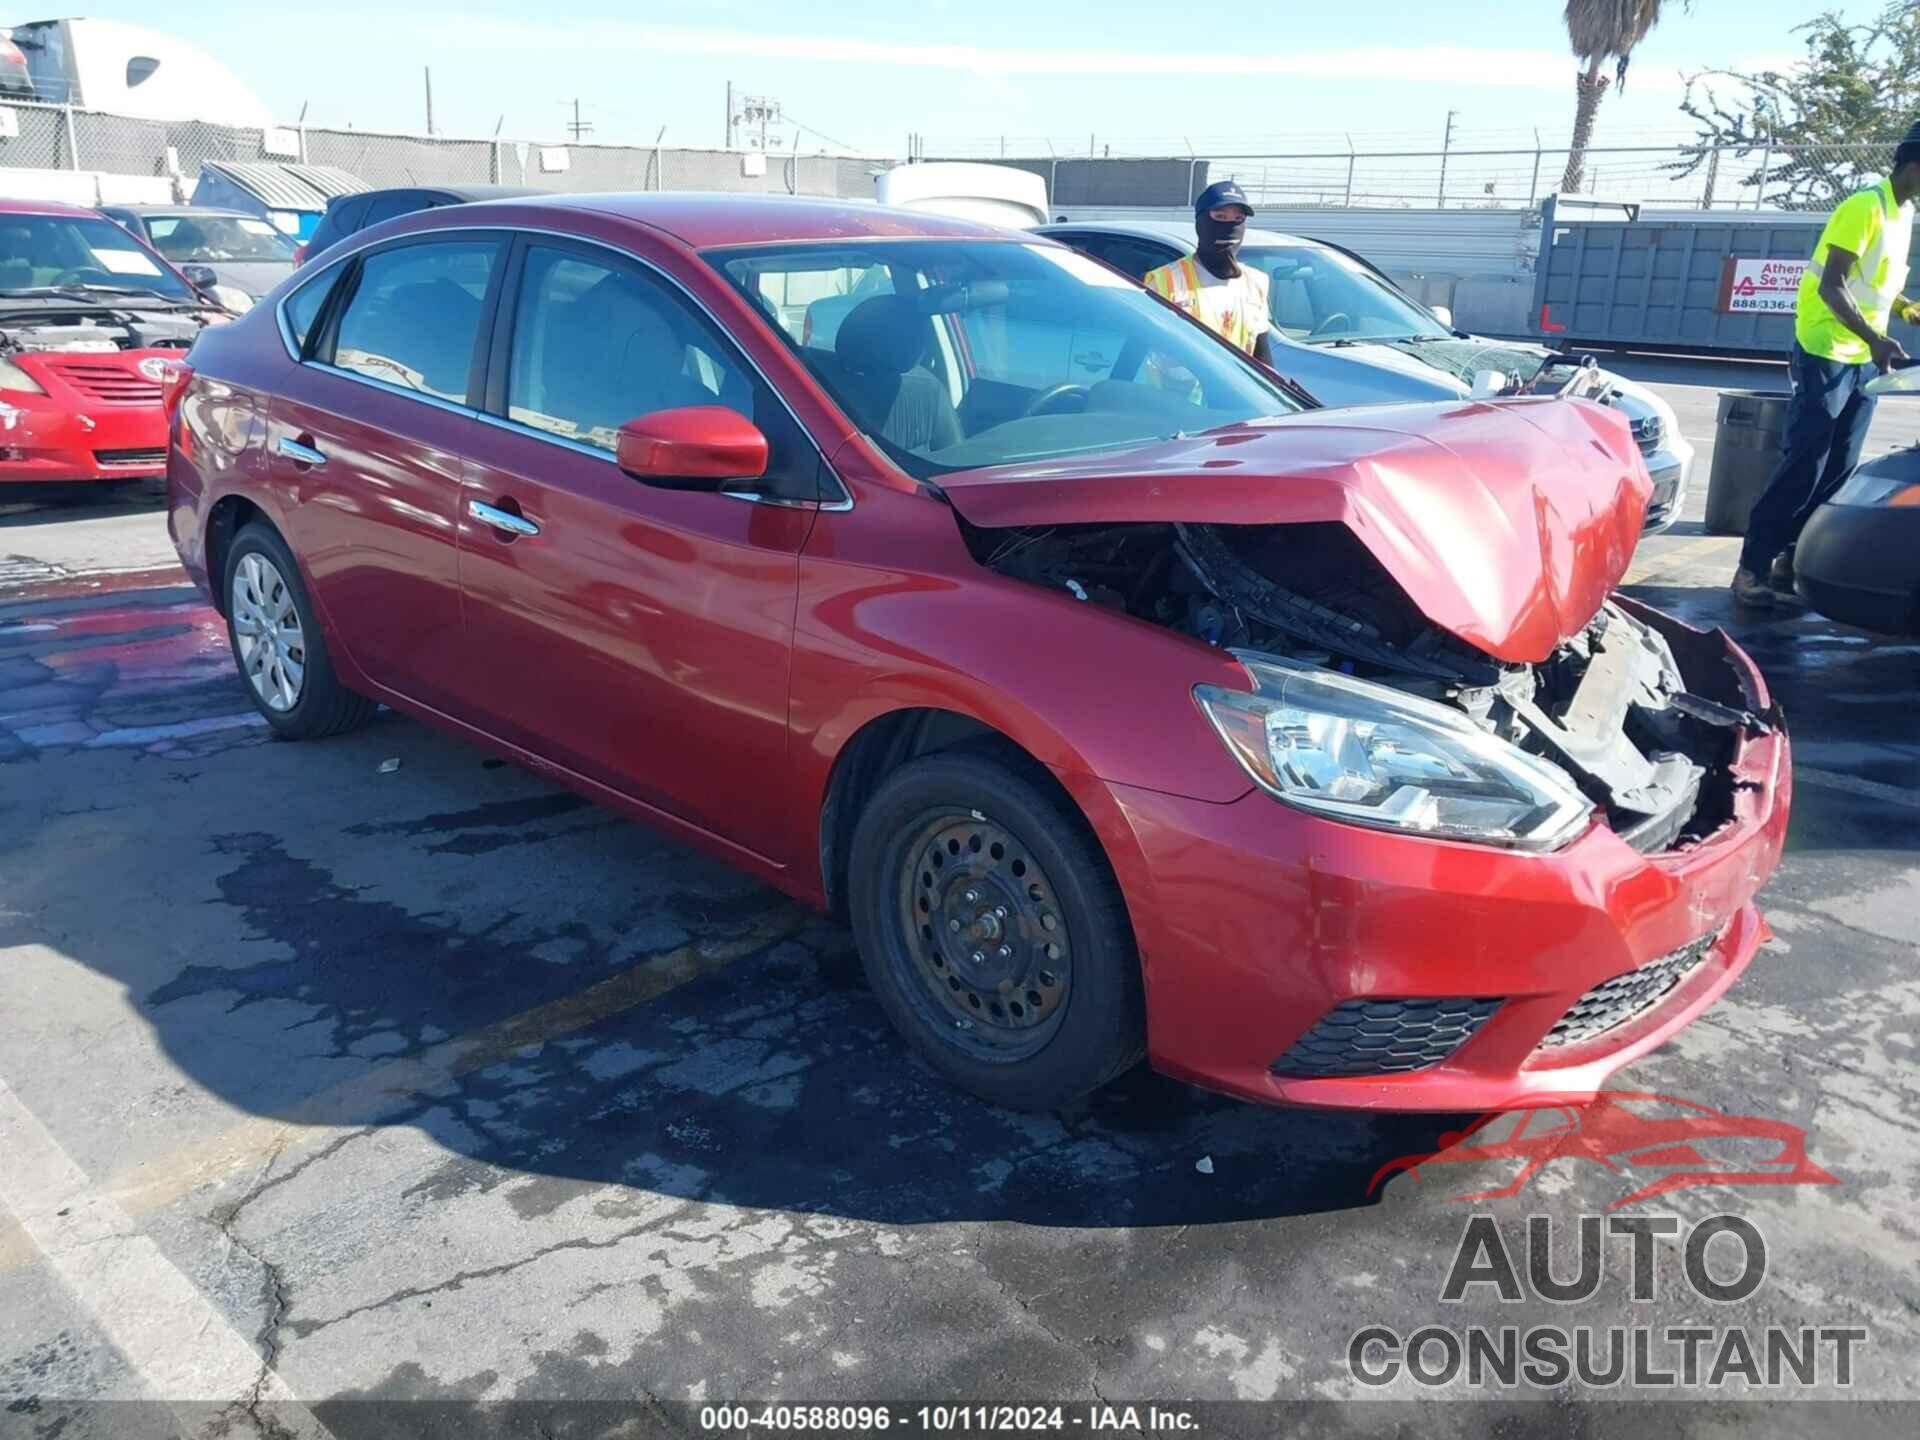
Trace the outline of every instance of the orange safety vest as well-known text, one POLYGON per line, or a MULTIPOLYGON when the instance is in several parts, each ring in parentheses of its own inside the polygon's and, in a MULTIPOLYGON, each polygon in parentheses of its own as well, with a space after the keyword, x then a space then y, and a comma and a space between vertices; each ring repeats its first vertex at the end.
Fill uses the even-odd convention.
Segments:
POLYGON ((1148 272, 1142 279, 1145 286, 1200 322, 1216 330, 1224 338, 1248 354, 1252 354, 1258 333, 1248 313, 1256 304, 1263 318, 1267 307, 1267 277, 1262 271, 1242 265, 1244 304, 1225 315, 1210 316, 1203 312, 1200 301, 1203 286, 1201 273, 1194 257, 1187 256, 1148 272))

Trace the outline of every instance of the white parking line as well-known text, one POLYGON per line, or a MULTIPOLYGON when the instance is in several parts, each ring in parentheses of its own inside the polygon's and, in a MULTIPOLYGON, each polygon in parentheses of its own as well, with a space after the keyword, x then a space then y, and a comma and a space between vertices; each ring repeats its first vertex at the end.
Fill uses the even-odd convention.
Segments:
POLYGON ((170 1404, 187 1435, 210 1437, 258 1432, 330 1440, 330 1434, 250 1345, 113 1201, 98 1190, 0 1077, 0 1201, 95 1324, 128 1360, 155 1398, 170 1404))

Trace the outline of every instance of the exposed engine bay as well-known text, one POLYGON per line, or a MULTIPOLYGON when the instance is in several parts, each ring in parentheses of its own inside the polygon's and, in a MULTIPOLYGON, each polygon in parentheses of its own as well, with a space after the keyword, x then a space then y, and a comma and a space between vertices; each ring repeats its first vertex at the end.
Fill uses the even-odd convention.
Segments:
POLYGON ((1070 593, 1223 648, 1260 652, 1333 670, 1458 708, 1478 726, 1563 770, 1626 842, 1647 854, 1702 840, 1733 816, 1734 781, 1730 770, 1738 729, 1768 724, 1746 710, 1733 670, 1685 677, 1665 637, 1610 601, 1540 664, 1513 664, 1485 654, 1429 621, 1347 527, 1338 523, 1259 525, 1116 523, 1001 529, 962 528, 975 558, 998 573, 1070 593))
POLYGON ((166 310, 89 304, 55 308, 42 304, 29 309, 0 309, 0 353, 97 353, 141 349, 188 349, 205 325, 221 312, 186 306, 166 310))

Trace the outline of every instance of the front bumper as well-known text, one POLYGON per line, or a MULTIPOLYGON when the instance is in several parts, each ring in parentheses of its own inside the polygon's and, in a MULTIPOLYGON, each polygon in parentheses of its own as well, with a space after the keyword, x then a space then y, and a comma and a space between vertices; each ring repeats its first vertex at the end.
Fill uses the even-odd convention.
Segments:
MULTIPOLYGON (((1172 1076, 1255 1100, 1324 1107, 1467 1111, 1556 1103, 1595 1092, 1615 1069, 1660 1044, 1723 993, 1768 934, 1753 898, 1779 862, 1792 789, 1788 741, 1779 729, 1743 736, 1737 749, 1734 818, 1705 840, 1673 852, 1643 857, 1600 824, 1559 853, 1532 855, 1357 829, 1304 816, 1257 792, 1225 805, 1109 786, 1136 848, 1120 866, 1145 964, 1151 1061, 1172 1076), (1372 1074, 1301 1074, 1299 1046, 1340 1006, 1334 1025, 1366 1012, 1354 1002, 1380 1002, 1380 1013, 1419 1013, 1429 1042, 1436 1024, 1452 1037, 1415 1068, 1372 1074), (1594 1031, 1595 997, 1634 992, 1640 971, 1654 1000, 1625 1021, 1594 1031)), ((1697 664, 1709 646, 1732 665, 1755 713, 1770 705, 1759 671, 1731 642, 1637 610, 1670 636, 1687 635, 1697 664)))
POLYGON ((128 480, 164 475, 167 425, 161 407, 100 405, 81 410, 59 398, 10 391, 0 394, 0 484, 19 483, 128 480))
POLYGON ((1793 549, 1797 590, 1813 609, 1833 619, 1886 634, 1920 634, 1920 507, 1824 504, 1814 511, 1793 549))

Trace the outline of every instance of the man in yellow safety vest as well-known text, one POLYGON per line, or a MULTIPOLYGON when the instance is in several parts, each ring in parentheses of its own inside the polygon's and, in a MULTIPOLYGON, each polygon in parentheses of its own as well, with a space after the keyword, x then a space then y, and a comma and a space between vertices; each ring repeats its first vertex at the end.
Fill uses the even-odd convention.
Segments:
POLYGON ((1891 317, 1920 323, 1920 307, 1903 297, 1916 196, 1920 198, 1920 124, 1915 125, 1895 151, 1891 176, 1844 199, 1826 223, 1798 289, 1783 457, 1752 511, 1731 589, 1736 602, 1759 609, 1795 606, 1792 548, 1814 509, 1838 489, 1858 463, 1876 401, 1862 389, 1874 373, 1908 363, 1904 349, 1886 333, 1891 317))
POLYGON ((1241 188, 1232 179, 1210 185, 1195 201, 1197 249, 1194 254, 1148 272, 1142 279, 1147 288, 1267 366, 1272 367, 1268 277, 1263 272, 1242 266, 1236 258, 1253 210, 1241 188))

